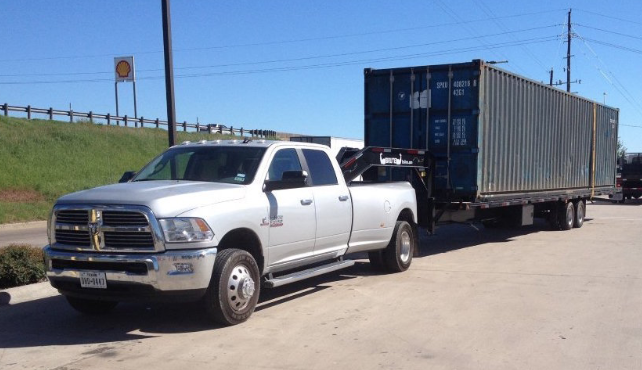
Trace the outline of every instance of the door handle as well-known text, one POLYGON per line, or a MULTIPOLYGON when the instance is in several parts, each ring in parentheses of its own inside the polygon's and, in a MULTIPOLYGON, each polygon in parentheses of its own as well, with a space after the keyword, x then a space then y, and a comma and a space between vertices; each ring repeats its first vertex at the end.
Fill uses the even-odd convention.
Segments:
POLYGON ((339 196, 339 201, 346 201, 350 198, 349 197, 348 195, 341 195, 343 196, 339 196))
POLYGON ((313 203, 313 200, 311 199, 303 199, 300 201, 302 205, 307 206, 305 205, 309 205, 313 203))

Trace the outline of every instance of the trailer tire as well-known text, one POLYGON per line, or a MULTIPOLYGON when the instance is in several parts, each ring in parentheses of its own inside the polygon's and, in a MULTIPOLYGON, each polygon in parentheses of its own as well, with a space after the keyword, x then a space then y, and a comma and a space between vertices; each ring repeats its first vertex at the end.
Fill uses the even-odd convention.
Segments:
POLYGON ((386 268, 384 261, 383 252, 382 250, 377 250, 379 251, 374 251, 368 252, 368 257, 371 267, 376 271, 384 271, 386 268))
POLYGON ((222 250, 217 254, 210 283, 204 298, 204 302, 207 314, 217 322, 226 326, 239 324, 247 320, 254 311, 259 298, 260 288, 260 275, 258 266, 251 254, 243 250, 230 248, 222 250))
POLYGON ((575 209, 573 227, 577 228, 581 228, 583 225, 585 217, 586 211, 586 205, 584 200, 580 199, 574 204, 575 209))
POLYGON ((72 308, 76 309, 75 310, 84 314, 96 315, 109 313, 111 311, 119 304, 115 301, 104 301, 92 299, 88 299, 66 296, 65 297, 72 308))
POLYGON ((572 202, 567 202, 559 205, 557 212, 557 226, 558 230, 569 230, 573 227, 575 218, 575 208, 572 202))
POLYGON ((408 269, 412 261, 413 253, 416 248, 416 241, 413 229, 409 223, 405 221, 397 221, 390 241, 383 253, 383 259, 388 270, 392 272, 402 272, 408 269))

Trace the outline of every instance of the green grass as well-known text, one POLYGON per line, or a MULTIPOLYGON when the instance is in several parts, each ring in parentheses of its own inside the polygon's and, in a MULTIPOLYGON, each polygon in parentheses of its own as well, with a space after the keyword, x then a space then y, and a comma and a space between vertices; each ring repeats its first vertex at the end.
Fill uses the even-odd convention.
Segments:
MULTIPOLYGON (((99 125, 86 122, 69 123, 57 121, 30 120, 0 116, 0 224, 46 219, 55 200, 62 195, 76 191, 117 182, 125 170, 138 170, 168 146, 168 132, 161 129, 124 127, 99 125)), ((195 141, 205 139, 211 140, 225 138, 217 135, 178 132, 177 143, 187 140, 195 141)))

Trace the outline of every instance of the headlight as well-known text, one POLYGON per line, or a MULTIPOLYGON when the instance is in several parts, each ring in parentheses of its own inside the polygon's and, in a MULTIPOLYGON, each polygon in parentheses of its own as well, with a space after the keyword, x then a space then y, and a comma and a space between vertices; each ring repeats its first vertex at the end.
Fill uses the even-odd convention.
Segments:
POLYGON ((213 238, 214 234, 210 228, 204 220, 199 218, 170 218, 166 219, 160 219, 159 221, 164 233, 165 241, 170 243, 185 242, 195 242, 208 241, 213 238))

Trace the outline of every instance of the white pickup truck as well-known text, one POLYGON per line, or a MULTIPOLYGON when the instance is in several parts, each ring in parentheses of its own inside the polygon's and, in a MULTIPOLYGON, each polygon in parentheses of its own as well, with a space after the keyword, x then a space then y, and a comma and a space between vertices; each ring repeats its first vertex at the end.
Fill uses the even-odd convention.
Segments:
POLYGON ((244 140, 185 143, 168 149, 137 173, 126 173, 121 183, 81 191, 61 197, 54 205, 48 228, 49 245, 44 248, 49 282, 65 296, 73 308, 85 313, 104 313, 114 308, 119 301, 167 298, 174 300, 202 300, 209 317, 225 325, 238 324, 248 319, 255 309, 261 286, 274 287, 351 266, 355 261, 343 258, 349 253, 368 252, 371 263, 378 268, 394 272, 404 271, 410 266, 417 244, 417 207, 414 189, 406 182, 347 185, 337 161, 330 157, 328 148, 317 144, 244 140))

